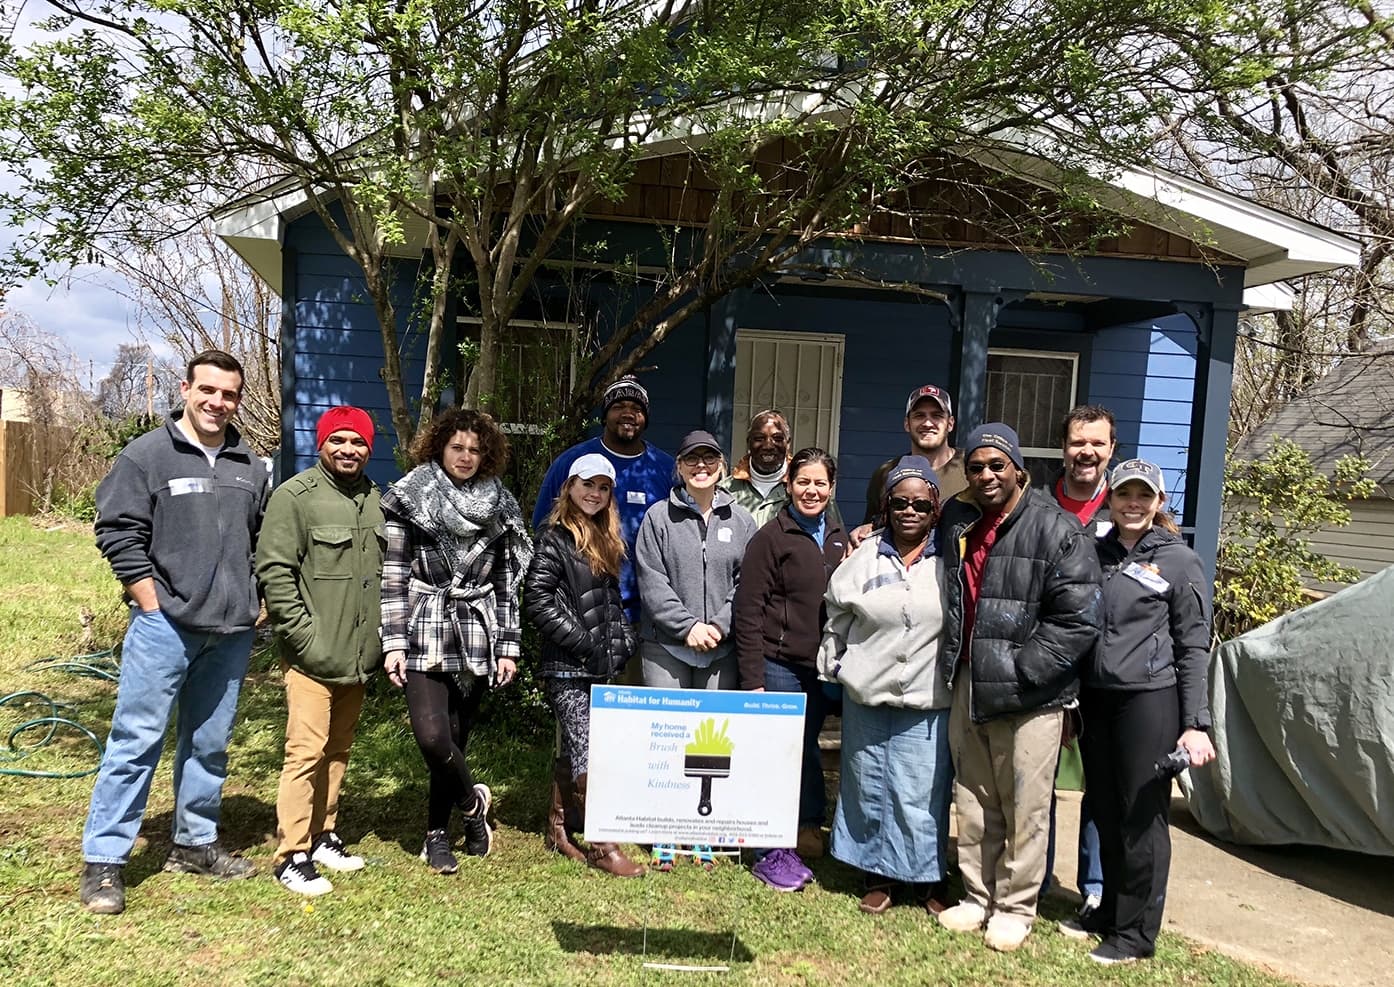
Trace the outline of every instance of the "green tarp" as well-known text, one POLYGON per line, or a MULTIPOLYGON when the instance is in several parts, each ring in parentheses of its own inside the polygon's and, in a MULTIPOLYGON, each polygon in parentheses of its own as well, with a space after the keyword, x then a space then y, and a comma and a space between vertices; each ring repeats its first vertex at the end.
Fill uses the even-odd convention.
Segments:
POLYGON ((1211 657, 1210 690, 1217 761, 1203 770, 1187 772, 1180 781, 1192 814, 1207 831, 1224 840, 1245 844, 1305 844, 1394 856, 1394 570, 1393 566, 1363 582, 1221 645, 1211 657))

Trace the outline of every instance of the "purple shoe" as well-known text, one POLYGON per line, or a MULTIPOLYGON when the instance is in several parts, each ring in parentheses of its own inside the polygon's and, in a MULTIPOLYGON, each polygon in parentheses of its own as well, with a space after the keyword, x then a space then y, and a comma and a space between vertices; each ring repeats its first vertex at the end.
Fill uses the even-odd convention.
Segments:
POLYGON ((795 852, 785 848, 777 848, 770 851, 752 867, 752 874, 759 880, 775 890, 782 892, 793 892, 801 890, 812 877, 812 873, 805 867, 795 852))

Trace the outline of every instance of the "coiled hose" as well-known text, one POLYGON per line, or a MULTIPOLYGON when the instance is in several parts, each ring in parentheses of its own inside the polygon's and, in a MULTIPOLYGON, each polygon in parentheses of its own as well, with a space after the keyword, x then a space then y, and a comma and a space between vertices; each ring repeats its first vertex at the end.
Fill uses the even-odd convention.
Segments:
MULTIPOLYGON (((23 690, 0 697, 0 709, 10 705, 17 709, 39 708, 41 714, 24 721, 11 729, 0 752, 0 775, 24 777, 70 779, 94 774, 98 769, 103 751, 102 742, 94 732, 71 717, 72 704, 57 701, 45 694, 34 690, 23 690), (81 771, 44 771, 13 766, 48 746, 58 737, 60 730, 74 731, 94 748, 96 763, 81 771), (43 731, 36 740, 18 741, 35 731, 43 731)), ((28 671, 59 671, 87 678, 97 678, 116 683, 119 679, 119 665, 111 648, 69 658, 49 657, 40 659, 27 666, 28 671)))

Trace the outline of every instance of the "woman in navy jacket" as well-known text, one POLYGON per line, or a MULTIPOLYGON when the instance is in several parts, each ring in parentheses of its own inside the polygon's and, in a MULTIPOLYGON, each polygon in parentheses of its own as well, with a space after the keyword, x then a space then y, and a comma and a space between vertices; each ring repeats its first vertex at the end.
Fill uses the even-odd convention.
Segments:
POLYGON ((1209 595, 1199 558, 1183 541, 1164 506, 1166 498, 1161 470, 1155 464, 1134 458, 1118 465, 1111 478, 1109 502, 1114 527, 1096 544, 1103 573, 1104 629, 1084 676, 1082 750, 1087 784, 1100 835, 1104 878, 1103 904, 1082 924, 1067 921, 1061 928, 1066 934, 1103 936, 1090 958, 1105 965, 1152 957, 1161 923, 1170 862, 1169 810, 1173 773, 1158 768, 1170 753, 1183 750, 1189 767, 1200 767, 1213 759, 1207 681, 1210 634, 1209 595))

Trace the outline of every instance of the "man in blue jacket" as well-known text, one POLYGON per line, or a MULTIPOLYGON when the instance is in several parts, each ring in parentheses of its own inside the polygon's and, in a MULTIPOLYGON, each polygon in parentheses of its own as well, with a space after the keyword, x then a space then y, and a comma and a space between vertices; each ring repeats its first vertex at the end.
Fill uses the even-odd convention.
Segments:
POLYGON ((267 469, 230 424, 240 404, 244 374, 235 357, 212 349, 192 358, 181 386, 182 412, 126 446, 97 490, 96 543, 126 591, 132 618, 123 644, 120 680, 111 731, 94 788, 83 838, 84 867, 79 898, 90 911, 112 915, 125 909, 123 870, 137 839, 170 716, 178 708, 174 773, 173 845, 164 870, 242 879, 255 873, 251 863, 224 850, 217 840, 227 753, 240 687, 247 668, 259 606, 252 566, 253 546, 267 500, 267 469))
MULTIPOLYGON (((649 395, 634 376, 626 375, 609 386, 604 393, 602 414, 603 431, 601 436, 581 442, 564 451, 550 466, 541 485, 533 512, 533 528, 538 529, 543 524, 565 482, 572 463, 582 455, 597 453, 605 457, 615 469, 616 477, 613 495, 619 513, 622 537, 626 548, 619 577, 622 601, 627 618, 632 624, 639 620, 639 590, 633 562, 638 529, 649 507, 666 500, 675 480, 675 462, 672 456, 643 440, 649 417, 649 395)), ((632 662, 629 668, 637 668, 637 662, 632 662)))

